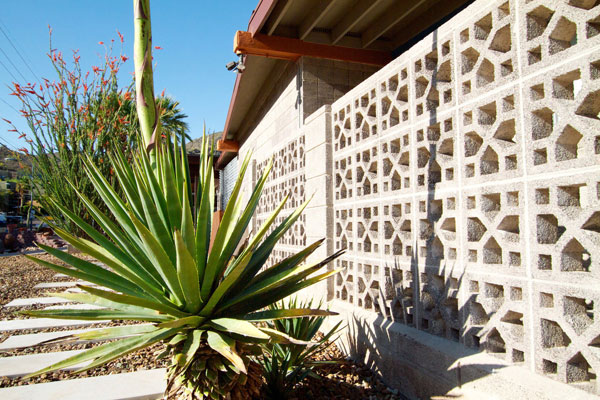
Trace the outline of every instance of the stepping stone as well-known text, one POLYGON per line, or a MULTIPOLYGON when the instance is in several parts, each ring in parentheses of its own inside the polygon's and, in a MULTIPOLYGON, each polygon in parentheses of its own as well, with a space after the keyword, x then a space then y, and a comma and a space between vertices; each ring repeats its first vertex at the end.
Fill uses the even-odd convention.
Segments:
MULTIPOLYGON (((19 348, 33 346, 39 343, 55 339, 60 337, 92 331, 94 329, 80 329, 76 330, 53 332, 48 332, 32 334, 16 335, 11 336, 0 344, 0 351, 7 351, 19 348)), ((86 341, 74 341, 73 343, 81 343, 86 341)))
POLYGON ((34 289, 55 288, 66 287, 74 287, 77 285, 83 283, 81 282, 48 282, 46 283, 40 283, 34 286, 34 289))
POLYGON ((83 326, 88 325, 106 323, 111 322, 108 320, 93 321, 81 320, 57 319, 45 318, 32 318, 30 319, 4 320, 0 321, 0 332, 17 330, 36 329, 42 329, 58 327, 83 326))
MULTIPOLYGON (((86 350, 73 350, 68 351, 34 354, 0 358, 0 376, 5 376, 12 378, 23 376, 33 372, 77 354, 81 353, 86 350)), ((65 369, 70 370, 76 369, 88 363, 88 362, 71 367, 65 369)))
POLYGON ((35 298, 26 298, 16 299, 3 306, 6 307, 18 307, 29 306, 37 304, 46 304, 65 303, 69 303, 73 301, 64 299, 57 297, 39 297, 35 298))
POLYGON ((0 389, 0 399, 7 400, 39 399, 50 400, 148 400, 161 398, 166 388, 165 374, 167 370, 159 369, 87 378, 75 379, 0 389))
MULTIPOLYGON (((92 331, 99 328, 93 328, 91 329, 82 329, 65 331, 55 332, 49 332, 11 336, 0 344, 0 351, 6 351, 18 348, 32 346, 42 342, 66 336, 92 331)), ((90 342, 96 342, 96 340, 76 340, 69 343, 76 344, 90 342)), ((153 325, 151 324, 143 324, 146 325, 153 325)))

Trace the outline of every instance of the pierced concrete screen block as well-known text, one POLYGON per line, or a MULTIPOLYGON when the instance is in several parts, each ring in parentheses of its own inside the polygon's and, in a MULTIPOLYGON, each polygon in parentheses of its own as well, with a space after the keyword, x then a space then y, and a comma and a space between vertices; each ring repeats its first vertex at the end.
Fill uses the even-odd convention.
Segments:
POLYGON ((520 120, 519 115, 519 95, 516 87, 501 91, 497 96, 482 98, 482 104, 461 109, 462 145, 456 150, 462 152, 463 164, 463 176, 470 181, 485 181, 497 179, 498 176, 511 177, 522 175, 523 171, 523 161, 521 155, 521 136, 518 132, 520 120))
MULTIPOLYGON (((305 179, 304 173, 305 169, 304 136, 300 136, 274 151, 273 165, 270 177, 265 185, 262 196, 259 201, 253 227, 255 233, 284 199, 286 195, 290 196, 272 227, 271 232, 277 226, 305 201, 304 185, 305 179)), ((305 216, 301 215, 291 229, 282 236, 268 262, 269 265, 279 262, 300 250, 306 246, 306 223, 305 216)), ((255 168, 254 179, 258 179, 267 165, 269 158, 258 163, 255 168)))
POLYGON ((591 177, 579 176, 531 182, 529 197, 534 212, 530 214, 530 226, 535 227, 531 234, 536 237, 532 242, 532 271, 534 276, 544 279, 551 279, 557 277, 564 282, 580 283, 584 280, 591 279, 596 282, 600 279, 600 203, 597 191, 599 176, 591 177))
POLYGON ((515 78, 516 74, 517 62, 516 56, 517 24, 515 20, 515 2, 495 2, 475 16, 472 21, 460 30, 459 58, 460 62, 459 77, 459 85, 461 98, 477 95, 506 83, 515 78))
POLYGON ((557 288, 550 285, 540 284, 535 289, 539 294, 538 301, 533 305, 538 314, 535 330, 536 334, 536 371, 561 382, 576 384, 580 388, 596 394, 596 373, 600 359, 597 349, 600 344, 600 329, 597 310, 600 299, 599 294, 586 290, 583 284, 580 288, 557 288))
POLYGON ((522 58, 521 62, 526 74, 546 65, 551 65, 572 56, 593 45, 598 44, 599 22, 600 11, 595 1, 561 1, 546 0, 526 2, 519 5, 521 18, 520 24, 523 28, 521 35, 522 58))
POLYGON ((331 105, 334 247, 348 250, 335 266, 345 269, 333 283, 334 298, 380 314, 385 318, 492 354, 513 364, 596 393, 596 374, 600 367, 600 334, 596 309, 600 301, 600 2, 593 0, 544 0, 502 1, 478 2, 331 105))
POLYGON ((480 278, 481 276, 471 275, 464 277, 469 280, 463 284, 468 293, 468 299, 465 307, 469 315, 464 327, 464 343, 471 347, 485 350, 495 356, 514 363, 523 363, 529 360, 531 356, 531 352, 528 340, 529 322, 527 305, 528 291, 524 281, 517 279, 480 278))
POLYGON ((566 169, 600 164, 600 117, 600 81, 596 74, 596 65, 600 59, 600 55, 596 54, 597 59, 587 57, 567 64, 555 69, 552 73, 540 75, 526 82, 524 91, 525 103, 525 135, 528 152, 525 156, 530 170, 543 172, 549 169, 566 169))

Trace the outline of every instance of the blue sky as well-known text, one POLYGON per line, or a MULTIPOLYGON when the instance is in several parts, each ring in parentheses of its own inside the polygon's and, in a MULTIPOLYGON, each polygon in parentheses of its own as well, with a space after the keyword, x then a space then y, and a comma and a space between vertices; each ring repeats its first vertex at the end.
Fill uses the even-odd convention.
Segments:
MULTIPOLYGON (((235 30, 245 30, 253 9, 258 4, 258 0, 207 1, 203 0, 151 0, 151 13, 154 45, 164 49, 154 52, 155 68, 155 90, 158 94, 163 90, 178 101, 187 115, 192 137, 201 136, 204 122, 209 130, 218 131, 223 129, 236 73, 225 70, 225 64, 236 59, 232 49, 235 30)), ((93 65, 101 64, 99 57, 104 55, 104 47, 98 44, 99 40, 108 43, 113 38, 118 44, 117 29, 125 36, 124 53, 130 58, 133 54, 133 23, 132 0, 106 0, 100 1, 82 0, 21 0, 3 3, 0 18, 0 26, 9 37, 38 77, 53 80, 56 76, 46 55, 49 49, 48 24, 52 27, 53 48, 60 50, 66 55, 70 55, 72 49, 79 49, 81 66, 87 70, 93 65)), ((19 103, 10 93, 6 85, 15 80, 0 64, 0 116, 15 122, 21 130, 25 125, 15 111, 8 106, 5 101, 18 110, 19 103)), ((19 81, 24 80, 10 63, 11 61, 28 81, 34 81, 34 76, 0 30, 0 60, 19 81)), ((5 123, 0 120, 0 143, 7 143, 18 148, 23 145, 5 123)), ((131 58, 124 67, 121 82, 125 87, 133 70, 133 64, 131 58)))

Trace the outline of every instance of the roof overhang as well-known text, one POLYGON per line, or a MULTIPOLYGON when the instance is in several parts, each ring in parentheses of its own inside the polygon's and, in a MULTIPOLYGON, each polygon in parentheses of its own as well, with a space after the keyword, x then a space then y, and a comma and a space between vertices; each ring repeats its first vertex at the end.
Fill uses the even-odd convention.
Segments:
MULTIPOLYGON (((243 55, 245 70, 237 75, 224 130, 222 140, 243 142, 241 124, 254 106, 260 103, 256 100, 267 88, 268 84, 287 64, 305 56, 363 63, 384 66, 405 46, 421 34, 466 6, 471 0, 407 0, 400 2, 396 0, 260 0, 250 19, 246 32, 236 32, 234 40, 234 53, 243 55)), ((218 164, 223 167, 235 154, 224 151, 218 164)))

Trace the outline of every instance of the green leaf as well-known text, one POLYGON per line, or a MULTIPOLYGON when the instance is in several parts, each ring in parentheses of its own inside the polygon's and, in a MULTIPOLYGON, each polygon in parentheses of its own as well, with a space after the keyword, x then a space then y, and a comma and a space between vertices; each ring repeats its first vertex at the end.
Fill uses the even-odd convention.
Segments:
POLYGON ((90 301, 84 300, 84 297, 77 298, 86 294, 74 293, 57 293, 56 296, 70 299, 91 304, 95 304, 104 306, 110 308, 123 310, 128 309, 133 310, 134 308, 127 308, 127 306, 135 307, 138 310, 153 310, 167 314, 176 317, 185 317, 190 315, 173 307, 166 306, 156 302, 135 296, 130 296, 83 285, 77 286, 94 296, 87 299, 90 301))
POLYGON ((41 310, 23 311, 22 313, 26 315, 45 318, 63 319, 100 320, 135 320, 153 322, 162 322, 169 321, 172 317, 157 314, 147 313, 138 313, 114 310, 100 309, 84 310, 68 309, 53 309, 49 310, 41 310))
POLYGON ((72 335, 82 340, 105 340, 124 337, 134 335, 153 332, 157 330, 156 326, 149 324, 141 324, 139 325, 133 325, 113 327, 79 333, 72 335))
POLYGON ((247 314, 242 317, 244 320, 251 321, 267 321, 300 317, 327 316, 338 315, 338 313, 326 310, 303 308, 298 309, 278 309, 256 312, 247 314))
POLYGON ((89 370, 95 367, 106 363, 125 355, 140 349, 151 345, 157 342, 172 336, 178 332, 178 329, 159 329, 152 332, 115 342, 109 343, 110 344, 117 344, 112 347, 108 347, 96 359, 86 366, 75 371, 76 372, 81 372, 89 370), (130 341, 126 343, 122 343, 129 339, 130 341))
POLYGON ((198 312, 201 306, 199 280, 197 268, 194 259, 188 250, 181 235, 180 231, 175 230, 175 240, 177 256, 177 275, 179 279, 179 283, 182 289, 185 300, 185 307, 190 313, 194 314, 198 312))
POLYGON ((217 232, 208 258, 201 288, 201 298, 207 299, 214 286, 216 279, 223 270, 225 247, 230 245, 232 235, 236 227, 237 218, 241 205, 238 198, 244 175, 250 160, 251 153, 248 152, 240 168, 238 178, 234 186, 217 232))
POLYGON ((260 330, 269 336, 273 342, 283 344, 288 344, 301 345, 305 346, 311 344, 311 342, 303 341, 292 337, 284 333, 271 328, 261 327, 260 330))
POLYGON ((246 367, 242 359, 235 351, 235 340, 217 332, 207 331, 208 336, 207 338, 207 342, 210 347, 228 360, 238 369, 245 374, 247 373, 246 367))
POLYGON ((170 290, 179 305, 183 305, 184 296, 178 280, 176 268, 171 262, 170 258, 167 254, 154 235, 131 213, 130 216, 137 229, 139 234, 143 241, 146 251, 154 262, 155 267, 170 290))
POLYGON ((262 340, 268 340, 269 336, 264 333, 259 329, 249 322, 238 319, 226 318, 221 318, 212 320, 207 324, 220 331, 234 333, 243 336, 257 339, 262 340))
POLYGON ((195 316, 190 316, 182 318, 175 320, 166 322, 159 324, 159 328, 178 328, 182 327, 187 326, 194 328, 199 326, 205 321, 205 317, 195 316))
POLYGON ((73 277, 104 286, 116 290, 135 295, 140 293, 134 288, 130 288, 131 285, 123 286, 116 282, 119 279, 111 280, 106 280, 90 273, 82 272, 78 270, 71 269, 51 263, 41 259, 38 259, 32 256, 25 255, 26 258, 40 265, 44 266, 60 273, 63 273, 73 277))

